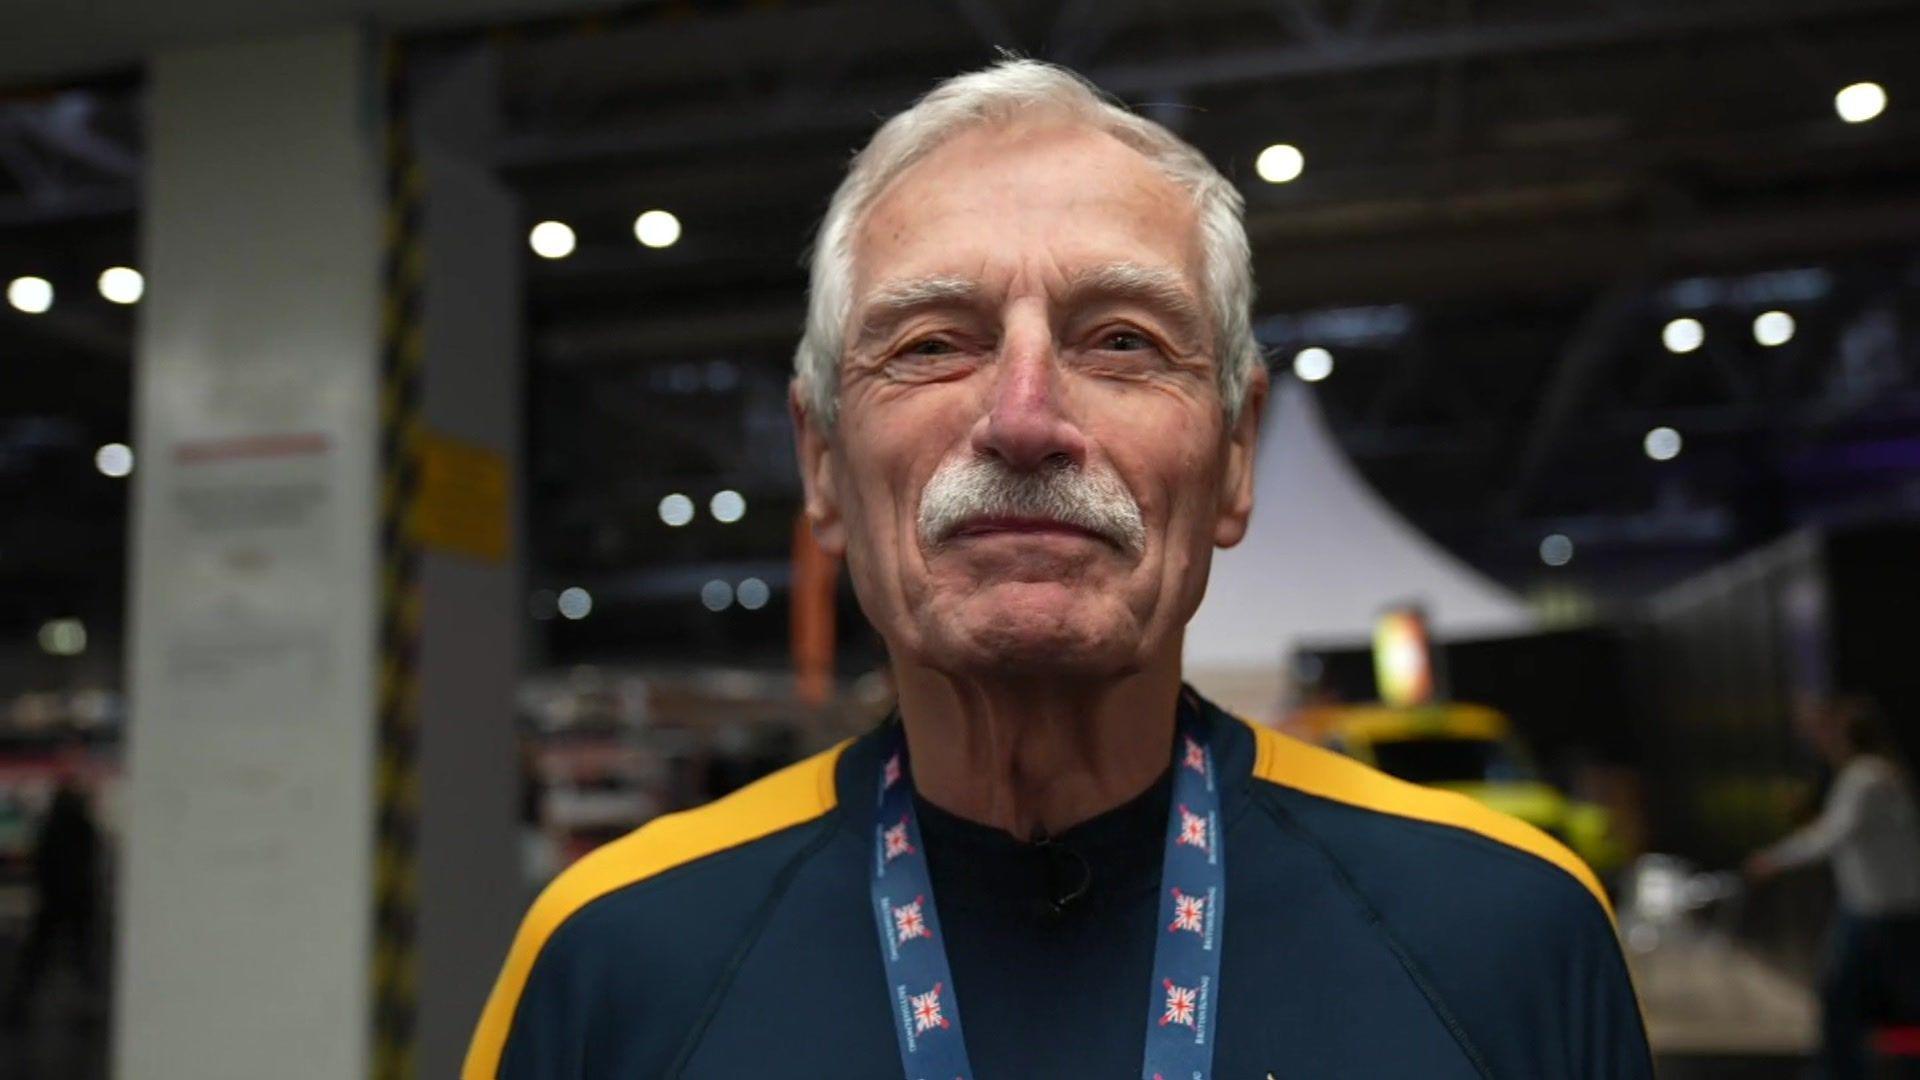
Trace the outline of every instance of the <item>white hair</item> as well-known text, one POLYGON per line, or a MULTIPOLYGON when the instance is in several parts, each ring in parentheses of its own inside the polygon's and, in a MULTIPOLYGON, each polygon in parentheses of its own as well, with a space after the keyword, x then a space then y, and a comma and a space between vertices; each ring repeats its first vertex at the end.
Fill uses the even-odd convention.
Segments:
POLYGON ((795 356, 796 379, 808 411, 828 425, 836 415, 838 376, 852 308, 853 242, 863 217, 900 173, 953 137, 972 128, 1008 123, 1021 114, 1046 112, 1098 129, 1137 151, 1195 201, 1220 395, 1227 417, 1237 417, 1259 358, 1249 319, 1253 291, 1250 250, 1243 224, 1243 196, 1196 149, 1159 124, 1128 111, 1076 73, 1055 65, 1028 59, 1008 59, 940 83, 909 108, 887 120, 853 160, 823 219, 811 254, 809 300, 805 330, 795 356))

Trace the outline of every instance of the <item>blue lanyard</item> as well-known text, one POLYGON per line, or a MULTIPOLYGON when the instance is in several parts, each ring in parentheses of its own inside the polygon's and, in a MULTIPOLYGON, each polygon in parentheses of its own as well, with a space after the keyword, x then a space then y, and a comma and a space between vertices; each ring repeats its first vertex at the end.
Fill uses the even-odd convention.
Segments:
MULTIPOLYGON (((1212 751, 1198 711, 1182 707, 1176 733, 1173 789, 1161 875, 1160 910, 1149 999, 1142 1080, 1204 1080, 1211 1076, 1225 885, 1219 798, 1212 751)), ((966 1050, 959 1010, 913 802, 912 780, 902 727, 895 723, 882 750, 871 895, 906 1080, 976 1080, 966 1050)))

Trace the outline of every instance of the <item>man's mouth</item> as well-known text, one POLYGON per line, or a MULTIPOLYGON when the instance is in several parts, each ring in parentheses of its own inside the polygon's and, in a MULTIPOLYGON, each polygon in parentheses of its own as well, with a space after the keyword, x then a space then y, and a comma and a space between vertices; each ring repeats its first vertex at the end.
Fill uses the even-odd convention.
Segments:
POLYGON ((1084 527, 1055 519, 1019 516, 988 516, 967 519, 949 534, 949 540, 1004 535, 1052 535, 1084 538, 1111 544, 1108 537, 1084 527))

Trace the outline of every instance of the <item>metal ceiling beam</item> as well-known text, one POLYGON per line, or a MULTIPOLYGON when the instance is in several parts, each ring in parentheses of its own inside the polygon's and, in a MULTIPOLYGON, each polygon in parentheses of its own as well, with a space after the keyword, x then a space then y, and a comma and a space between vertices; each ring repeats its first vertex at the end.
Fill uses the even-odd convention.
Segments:
POLYGON ((768 210, 789 210, 803 204, 816 214, 824 209, 826 196, 843 177, 849 153, 840 147, 795 147, 793 154, 764 154, 751 169, 742 169, 738 160, 692 160, 633 170, 584 170, 543 168, 514 173, 509 179, 530 214, 636 213, 644 204, 677 209, 703 205, 761 214, 768 210))
POLYGON ((1762 261, 1816 259, 1851 251, 1920 240, 1920 197, 1810 203, 1803 200, 1705 216, 1679 223, 1594 220, 1571 224, 1534 219, 1509 222, 1505 228, 1458 230, 1435 236, 1389 235, 1329 242, 1292 244, 1255 241, 1256 276, 1263 304, 1280 308, 1461 298, 1494 295, 1533 295, 1591 287, 1613 279, 1657 244, 1667 269, 1689 271, 1736 267, 1762 261))
POLYGON ((1472 22, 1441 30, 1350 38, 1338 49, 1307 47, 1256 47, 1214 53, 1204 57, 1159 59, 1135 64, 1101 66, 1091 73, 1100 85, 1121 96, 1178 85, 1188 89, 1315 76, 1349 75, 1395 67, 1455 63, 1506 56, 1612 46, 1706 32, 1745 32, 1798 23, 1831 22, 1870 15, 1912 13, 1912 0, 1830 0, 1813 6, 1797 0, 1706 0, 1689 4, 1637 5, 1608 14, 1569 18, 1532 19, 1510 23, 1472 22))
POLYGON ((530 87, 550 87, 562 99, 592 94, 597 86, 652 86, 679 80, 712 84, 715 70, 742 68, 795 69, 830 62, 837 56, 906 55, 918 50, 948 46, 968 28, 945 5, 903 5, 885 0, 848 0, 840 3, 757 6, 672 20, 653 18, 614 28, 597 25, 589 30, 514 40, 503 46, 504 80, 511 93, 530 87))
POLYGON ((126 332, 107 325, 103 321, 74 313, 61 305, 39 315, 24 315, 8 309, 0 312, 0 327, 23 338, 35 339, 54 346, 73 350, 99 359, 120 362, 128 361, 132 354, 132 341, 126 332))
POLYGON ((788 304, 749 304, 665 317, 557 327, 536 337, 536 354, 540 359, 565 364, 635 360, 672 356, 680 358, 706 357, 732 350, 763 349, 784 344, 787 349, 798 342, 804 316, 803 298, 797 293, 788 304))
POLYGON ((138 209, 139 193, 136 184, 121 185, 96 185, 78 188, 64 187, 45 198, 21 196, 0 199, 0 228, 44 225, 83 219, 131 215, 138 209))
MULTIPOLYGON (((1195 90, 1264 81, 1351 75, 1400 67, 1459 63, 1490 58, 1613 46, 1709 32, 1745 32, 1801 23, 1829 23, 1867 16, 1913 12, 1912 0, 1828 0, 1815 6, 1796 0, 1704 0, 1696 3, 1638 7, 1610 14, 1468 25, 1403 33, 1377 32, 1343 39, 1339 49, 1307 45, 1266 46, 1094 66, 1088 73, 1098 84, 1123 97, 1195 90)), ((500 144, 499 161, 510 166, 587 161, 623 156, 664 156, 720 146, 839 132, 862 132, 927 88, 925 79, 913 78, 883 91, 868 86, 854 93, 830 95, 801 105, 743 113, 736 102, 711 102, 620 128, 560 134, 510 133, 500 144)), ((932 52, 953 52, 950 34, 926 42, 932 52)), ((655 46, 635 39, 625 57, 650 53, 655 46)), ((886 25, 906 32, 914 27, 895 18, 886 25)))
MULTIPOLYGON (((1531 218, 1433 236, 1393 235, 1315 244, 1256 243, 1256 276, 1263 308, 1270 311, 1342 304, 1539 295, 1593 287, 1618 280, 1628 267, 1691 272, 1777 260, 1823 258, 1850 251, 1920 240, 1920 197, 1769 205, 1677 223, 1594 220, 1575 225, 1548 225, 1531 218), (1660 267, 1647 264, 1647 251, 1661 252, 1660 267)), ((631 317, 590 322, 575 319, 536 338, 536 358, 571 365, 631 362, 738 351, 782 352, 796 342, 803 312, 797 278, 793 296, 734 296, 710 308, 662 317, 631 317)), ((1567 354, 1583 363, 1579 337, 1567 354)))
POLYGON ((138 153, 98 129, 94 122, 100 111, 100 102, 92 93, 71 91, 57 95, 45 103, 20 103, 9 106, 13 124, 37 137, 42 143, 67 158, 113 176, 130 179, 138 172, 140 161, 138 153))

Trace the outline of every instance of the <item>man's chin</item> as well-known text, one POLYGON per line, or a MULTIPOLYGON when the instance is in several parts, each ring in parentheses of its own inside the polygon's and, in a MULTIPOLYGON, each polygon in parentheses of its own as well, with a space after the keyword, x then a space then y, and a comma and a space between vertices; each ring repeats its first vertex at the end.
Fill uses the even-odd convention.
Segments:
POLYGON ((928 660, 935 667, 987 676, 1025 677, 1107 674, 1124 669, 1136 659, 1138 641, 1126 630, 1130 623, 1111 612, 1087 609, 1067 598, 1055 598, 1053 604, 968 604, 930 628, 925 640, 932 646, 928 660))

